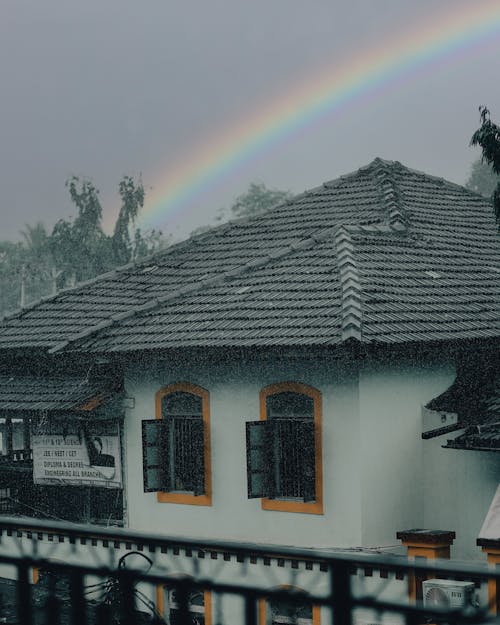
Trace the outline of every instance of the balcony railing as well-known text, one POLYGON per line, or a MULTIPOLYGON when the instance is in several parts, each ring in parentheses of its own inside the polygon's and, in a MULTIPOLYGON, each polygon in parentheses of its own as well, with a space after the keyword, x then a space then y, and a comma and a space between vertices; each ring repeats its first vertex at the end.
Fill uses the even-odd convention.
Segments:
POLYGON ((268 546, 224 541, 201 541, 175 537, 155 536, 123 530, 106 530, 66 524, 3 518, 0 522, 0 595, 0 622, 24 625, 38 624, 57 625, 132 625, 149 623, 235 625, 316 625, 320 624, 351 625, 362 622, 416 625, 426 623, 475 624, 491 620, 496 606, 471 601, 457 607, 409 601, 406 591, 396 597, 386 590, 392 583, 405 590, 409 581, 431 578, 473 581, 477 589, 498 581, 500 574, 480 564, 465 567, 449 561, 409 561, 404 557, 268 546), (298 590, 296 582, 300 574, 302 582, 309 574, 307 592, 298 590), (183 561, 176 571, 171 563, 177 558, 183 561), (187 575, 186 563, 194 563, 187 575), (377 577, 377 585, 369 582, 377 577))

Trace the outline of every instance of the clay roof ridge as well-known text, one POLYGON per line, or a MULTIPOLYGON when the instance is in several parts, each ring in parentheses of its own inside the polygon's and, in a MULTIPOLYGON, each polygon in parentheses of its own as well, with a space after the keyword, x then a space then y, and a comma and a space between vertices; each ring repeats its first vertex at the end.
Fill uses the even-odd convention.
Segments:
POLYGON ((262 267, 271 262, 285 256, 311 248, 337 233, 340 226, 336 225, 317 231, 311 236, 275 250, 214 276, 195 282, 189 283, 160 297, 155 297, 143 304, 135 306, 123 312, 111 315, 96 325, 91 326, 80 332, 73 337, 55 345, 48 352, 55 353, 67 348, 68 346, 121 322, 143 313, 149 312, 162 305, 178 298, 215 285, 242 275, 248 271, 262 267))
POLYGON ((362 341, 362 322, 363 318, 362 309, 362 294, 361 283, 357 264, 354 255, 354 246, 350 233, 354 231, 359 232, 359 227, 340 226, 337 230, 335 237, 335 244, 338 262, 339 274, 341 289, 341 333, 342 342, 352 338, 358 341, 362 341))
POLYGON ((355 242, 352 235, 365 236, 378 235, 407 236, 406 226, 404 231, 397 221, 393 226, 389 223, 382 224, 378 223, 368 224, 347 224, 339 225, 335 234, 335 243, 338 265, 341 290, 341 304, 342 314, 341 329, 343 342, 350 339, 363 340, 363 320, 362 287, 359 269, 355 257, 355 242))
POLYGON ((401 192, 392 174, 395 164, 377 158, 372 164, 375 183, 378 189, 379 201, 384 217, 385 221, 393 230, 403 232, 407 230, 409 226, 409 216, 402 205, 401 198, 401 192))

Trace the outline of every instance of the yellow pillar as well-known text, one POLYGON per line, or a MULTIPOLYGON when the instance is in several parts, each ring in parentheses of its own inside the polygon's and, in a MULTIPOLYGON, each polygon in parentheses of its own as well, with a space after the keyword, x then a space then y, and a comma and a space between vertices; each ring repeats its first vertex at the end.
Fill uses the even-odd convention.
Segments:
MULTIPOLYGON (((453 531, 412 529, 397 532, 397 537, 407 549, 407 553, 408 559, 424 558, 427 559, 450 559, 450 548, 457 534, 453 531)), ((428 576, 422 575, 415 575, 411 573, 408 576, 408 590, 410 601, 414 602, 418 599, 422 599, 422 581, 428 576)))
MULTIPOLYGON (((482 551, 487 554, 487 560, 489 565, 498 567, 500 564, 500 540, 478 539, 477 544, 482 547, 482 551)), ((497 597, 497 581, 494 579, 488 579, 488 605, 490 614, 496 615, 498 613, 499 609, 497 597)))

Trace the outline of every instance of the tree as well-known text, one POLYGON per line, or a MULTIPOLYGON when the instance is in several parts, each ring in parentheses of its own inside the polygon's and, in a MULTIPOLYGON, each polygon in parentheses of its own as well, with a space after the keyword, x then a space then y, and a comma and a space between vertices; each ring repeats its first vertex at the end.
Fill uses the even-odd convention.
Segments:
POLYGON ((50 238, 51 251, 56 265, 61 272, 60 284, 65 285, 92 278, 115 267, 152 253, 167 243, 160 232, 153 231, 143 234, 138 228, 132 233, 135 220, 144 204, 145 194, 142 182, 136 183, 132 177, 125 175, 119 184, 119 194, 121 198, 121 208, 111 237, 105 234, 102 228, 102 208, 98 197, 99 192, 90 180, 73 177, 66 183, 69 189, 71 199, 78 209, 78 213, 74 221, 60 220, 56 223, 50 238))
POLYGON ((479 158, 472 163, 469 177, 465 185, 468 189, 491 199, 491 197, 497 185, 500 180, 500 176, 495 174, 492 170, 490 166, 479 158))
POLYGON ((258 183, 252 182, 246 192, 238 196, 230 209, 232 216, 237 217, 248 217, 260 214, 291 198, 292 194, 288 191, 276 190, 267 188, 263 183, 258 183))
POLYGON ((80 281, 92 278, 117 266, 153 253, 167 244, 168 239, 159 231, 154 230, 143 232, 138 228, 134 229, 134 225, 145 198, 142 182, 136 183, 131 176, 125 176, 119 183, 119 192, 122 202, 112 236, 107 235, 102 228, 102 209, 99 199, 99 192, 91 181, 73 176, 66 184, 72 201, 78 210, 75 219, 60 219, 49 234, 42 222, 26 226, 22 233, 23 240, 17 243, 0 242, 0 314, 23 306, 34 300, 80 281))
POLYGON ((33 299, 38 298, 45 294, 49 288, 54 292, 56 287, 55 282, 57 276, 57 272, 54 259, 51 252, 50 237, 43 223, 39 221, 34 226, 26 225, 25 228, 21 233, 24 239, 23 246, 21 278, 22 300, 21 305, 24 305, 25 295, 28 289, 33 299))
MULTIPOLYGON (((236 197, 235 201, 229 209, 223 208, 219 210, 215 220, 219 223, 224 222, 232 218, 253 217, 269 210, 281 203, 290 199, 294 196, 288 191, 277 190, 268 188, 262 183, 251 182, 246 192, 236 197)), ((197 228, 191 232, 191 236, 201 234, 210 230, 212 226, 206 225, 197 228)))
MULTIPOLYGON (((497 176, 500 174, 500 127, 491 121, 489 110, 484 106, 479 106, 481 125, 474 133, 469 144, 473 146, 480 146, 482 150, 482 161, 488 164, 497 176)), ((500 180, 493 192, 493 200, 494 210, 497 221, 500 226, 500 180)))
POLYGON ((21 293, 21 284, 24 255, 24 250, 23 243, 19 242, 0 241, 0 314, 19 308, 21 293))
POLYGON ((51 251, 55 259, 57 267, 63 272, 63 283, 86 280, 107 270, 110 266, 109 245, 101 226, 102 208, 98 197, 99 192, 90 180, 74 176, 65 183, 69 190, 70 196, 78 211, 75 221, 60 220, 56 223, 51 236, 51 251))
POLYGON ((125 175, 119 184, 119 193, 122 200, 122 205, 116 222, 112 239, 114 256, 114 260, 120 264, 124 264, 130 261, 134 256, 134 252, 143 250, 143 245, 142 236, 140 230, 136 230, 134 234, 134 244, 131 243, 130 233, 140 210, 144 204, 145 192, 141 181, 136 185, 132 177, 125 175))

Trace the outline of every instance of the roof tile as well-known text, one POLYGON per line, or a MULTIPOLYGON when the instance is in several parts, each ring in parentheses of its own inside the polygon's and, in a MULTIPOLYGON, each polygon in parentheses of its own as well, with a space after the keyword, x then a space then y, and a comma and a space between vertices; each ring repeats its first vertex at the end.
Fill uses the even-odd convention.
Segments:
POLYGON ((122 351, 185 346, 291 345, 336 344, 353 337, 359 341, 390 343, 496 337, 500 335, 500 249, 498 233, 489 202, 454 184, 408 169, 398 163, 375 160, 369 166, 304 193, 263 215, 230 223, 181 243, 135 265, 130 265, 44 300, 0 322, 0 348, 36 347, 98 351, 122 351))

